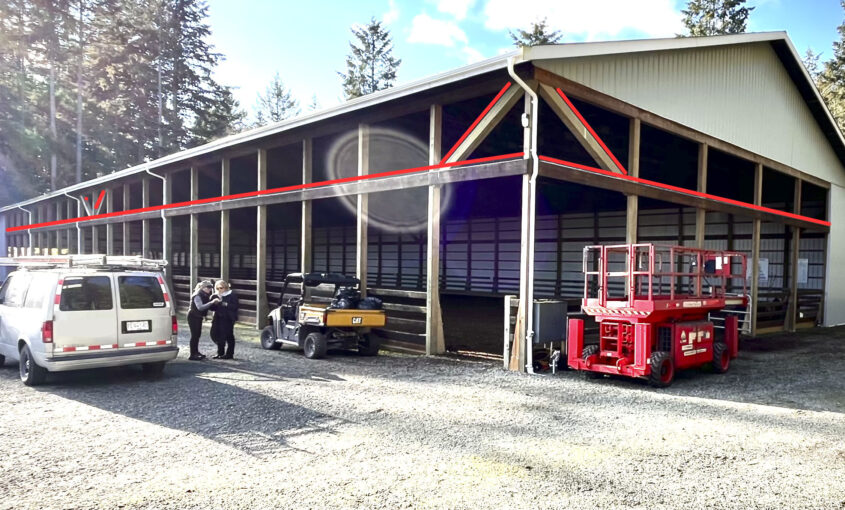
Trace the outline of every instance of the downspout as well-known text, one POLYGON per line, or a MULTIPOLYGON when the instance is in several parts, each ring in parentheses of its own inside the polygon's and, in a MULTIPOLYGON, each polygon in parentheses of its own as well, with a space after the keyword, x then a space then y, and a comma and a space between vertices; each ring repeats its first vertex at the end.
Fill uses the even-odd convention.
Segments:
MULTIPOLYGON (((77 222, 75 222, 77 233, 77 253, 82 255, 82 245, 83 239, 81 231, 81 227, 77 218, 77 222)), ((77 203, 77 212, 78 218, 81 217, 82 212, 81 211, 82 205, 80 199, 71 195, 66 192, 63 192, 66 196, 76 201, 77 203)))
MULTIPOLYGON (((32 255, 32 233, 31 229, 27 229, 28 241, 28 247, 29 255, 32 255)), ((29 224, 32 225, 32 211, 27 210, 22 207, 18 205, 17 208, 27 213, 29 218, 29 224)))
POLYGON ((539 170, 539 161, 537 145, 539 99, 537 93, 530 87, 515 73, 514 68, 515 57, 509 57, 508 62, 508 72, 511 77, 531 98, 531 118, 529 119, 531 132, 529 148, 529 153, 524 155, 525 159, 532 158, 532 172, 529 179, 528 251, 527 271, 527 300, 524 304, 526 312, 526 337, 525 341, 526 355, 526 372, 533 374, 533 339, 534 335, 533 324, 534 267, 535 242, 536 200, 536 183, 539 170))

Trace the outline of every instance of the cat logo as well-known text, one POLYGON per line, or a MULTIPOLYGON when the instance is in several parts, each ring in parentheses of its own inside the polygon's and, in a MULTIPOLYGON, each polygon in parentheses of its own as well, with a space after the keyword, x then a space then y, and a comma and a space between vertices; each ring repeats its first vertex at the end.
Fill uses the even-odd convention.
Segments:
POLYGON ((362 324, 362 317, 352 317, 352 324, 355 325, 362 324))

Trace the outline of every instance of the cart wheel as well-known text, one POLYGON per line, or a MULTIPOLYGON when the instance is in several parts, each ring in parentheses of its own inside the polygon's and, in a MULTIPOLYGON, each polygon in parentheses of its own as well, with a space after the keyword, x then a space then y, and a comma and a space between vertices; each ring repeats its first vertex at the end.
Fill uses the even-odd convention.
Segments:
POLYGON ((268 325, 262 330, 260 340, 262 348, 268 350, 277 350, 282 346, 276 342, 276 337, 273 325, 268 325))
MULTIPOLYGON (((584 347, 582 351, 582 359, 586 360, 589 357, 593 355, 598 354, 600 349, 598 345, 593 344, 584 347)), ((603 374, 599 372, 595 372, 590 370, 585 370, 581 372, 585 378, 590 379, 595 379, 602 378, 603 374)))
POLYGON ((674 364, 670 353, 663 351, 657 351, 651 354, 650 360, 651 372, 649 376, 649 381, 652 386, 657 387, 667 387, 672 383, 674 376, 674 364))
POLYGON ((730 353, 726 344, 722 342, 715 342, 713 345, 713 357, 712 364, 713 368, 716 373, 723 373, 727 372, 730 366, 730 353))
POLYGON ((317 359, 322 358, 325 356, 327 349, 327 342, 325 336, 319 333, 314 332, 307 335, 304 341, 303 348, 305 357, 309 359, 317 359))
POLYGON ((365 334, 361 336, 358 342, 358 353, 363 356, 375 356, 378 354, 380 347, 380 341, 371 334, 365 334))

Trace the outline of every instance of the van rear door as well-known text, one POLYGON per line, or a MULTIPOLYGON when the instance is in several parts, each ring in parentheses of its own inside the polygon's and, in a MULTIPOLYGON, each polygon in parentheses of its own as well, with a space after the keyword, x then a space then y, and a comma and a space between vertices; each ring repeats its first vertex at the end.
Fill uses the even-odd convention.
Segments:
POLYGON ((54 339, 54 354, 72 352, 117 349, 117 312, 114 297, 112 274, 92 274, 90 275, 65 275, 59 278, 60 289, 57 293, 56 300, 58 304, 54 309, 53 333, 54 339))
POLYGON ((119 300, 118 327, 118 343, 121 348, 147 347, 155 345, 173 345, 172 335, 172 322, 170 305, 165 296, 162 280, 156 275, 152 273, 125 273, 116 275, 119 300))

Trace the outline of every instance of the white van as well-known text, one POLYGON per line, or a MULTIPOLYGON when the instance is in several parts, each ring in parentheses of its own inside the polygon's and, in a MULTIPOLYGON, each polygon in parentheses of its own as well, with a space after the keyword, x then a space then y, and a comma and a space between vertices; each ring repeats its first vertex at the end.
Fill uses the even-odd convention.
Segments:
POLYGON ((159 271, 127 269, 126 264, 114 264, 110 261, 100 265, 35 265, 12 272, 0 288, 0 365, 7 359, 18 361, 22 383, 35 386, 45 380, 47 372, 141 364, 145 372, 155 374, 162 371, 166 362, 178 355, 176 315, 164 279, 159 271))

